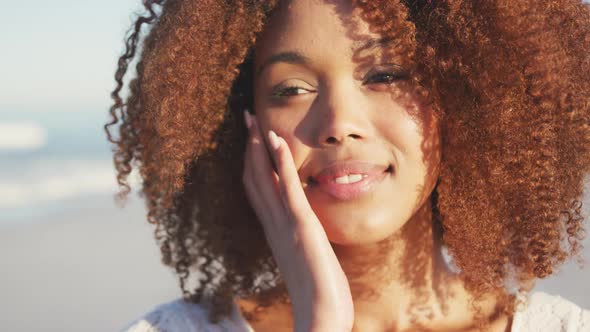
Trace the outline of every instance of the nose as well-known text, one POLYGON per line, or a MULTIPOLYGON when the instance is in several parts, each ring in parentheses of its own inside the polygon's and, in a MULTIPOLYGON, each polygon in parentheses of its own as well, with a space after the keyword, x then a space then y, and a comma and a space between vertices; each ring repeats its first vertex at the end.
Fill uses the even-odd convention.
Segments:
POLYGON ((362 102, 362 97, 350 89, 342 88, 325 89, 320 97, 316 106, 316 141, 318 145, 326 147, 343 144, 347 141, 361 140, 367 137, 367 127, 368 120, 366 106, 362 102))

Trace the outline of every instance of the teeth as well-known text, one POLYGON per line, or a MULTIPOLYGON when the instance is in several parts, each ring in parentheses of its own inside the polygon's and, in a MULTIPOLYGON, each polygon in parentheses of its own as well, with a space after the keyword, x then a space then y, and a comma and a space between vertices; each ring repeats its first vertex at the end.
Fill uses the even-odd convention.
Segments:
POLYGON ((335 179, 334 181, 339 184, 348 184, 357 182, 363 179, 363 175, 361 174, 349 174, 351 175, 347 175, 336 178, 335 179))

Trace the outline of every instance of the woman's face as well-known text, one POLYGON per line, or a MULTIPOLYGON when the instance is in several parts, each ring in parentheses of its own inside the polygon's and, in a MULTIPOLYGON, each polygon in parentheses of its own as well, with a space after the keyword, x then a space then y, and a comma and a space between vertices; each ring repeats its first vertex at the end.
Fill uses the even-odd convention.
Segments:
POLYGON ((308 200, 323 226, 331 242, 344 245, 373 243, 386 238, 401 228, 428 199, 437 178, 440 155, 438 122, 428 106, 403 87, 409 86, 399 57, 384 51, 395 46, 395 41, 370 33, 368 25, 358 18, 358 9, 353 10, 347 1, 295 0, 284 3, 271 19, 259 39, 255 51, 255 112, 264 134, 271 129, 284 138, 289 146, 308 200))

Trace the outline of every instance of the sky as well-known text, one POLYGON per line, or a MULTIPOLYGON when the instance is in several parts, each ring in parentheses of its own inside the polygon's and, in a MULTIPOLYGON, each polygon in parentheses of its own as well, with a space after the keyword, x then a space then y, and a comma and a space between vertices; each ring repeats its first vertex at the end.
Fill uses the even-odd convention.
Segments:
POLYGON ((46 112, 77 111, 103 112, 110 104, 109 92, 115 87, 113 77, 117 57, 122 52, 124 35, 131 23, 132 14, 142 8, 140 0, 24 0, 14 1, 0 0, 0 75, 0 119, 4 113, 21 112, 46 112))

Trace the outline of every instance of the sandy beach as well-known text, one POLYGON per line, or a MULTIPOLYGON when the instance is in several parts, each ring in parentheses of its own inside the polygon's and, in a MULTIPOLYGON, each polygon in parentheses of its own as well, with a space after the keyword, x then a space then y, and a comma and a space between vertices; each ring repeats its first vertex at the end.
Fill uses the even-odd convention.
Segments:
MULTIPOLYGON (((159 303, 177 298, 180 294, 174 275, 159 263, 159 253, 152 236, 152 228, 144 219, 144 208, 135 198, 123 209, 118 209, 107 196, 103 198, 88 199, 83 203, 78 202, 80 208, 70 212, 46 216, 47 220, 33 220, 0 226, 0 233, 2 272, 0 276, 0 328, 4 331, 87 331, 119 331, 135 318, 145 313, 159 303)), ((559 276, 540 282, 537 289, 560 295, 586 308, 590 308, 590 268, 579 269, 575 264, 568 264, 559 276)), ((586 240, 585 257, 590 257, 590 246, 586 240)))
POLYGON ((106 198, 83 207, 83 209, 63 214, 46 216, 48 220, 25 222, 15 225, 3 225, 0 230, 2 272, 0 278, 0 331, 119 331, 134 318, 146 312, 158 303, 180 297, 174 274, 159 263, 159 252, 152 235, 151 227, 144 219, 144 209, 136 201, 122 210, 116 208, 110 199, 106 198))

